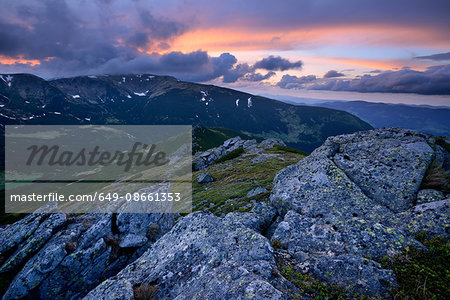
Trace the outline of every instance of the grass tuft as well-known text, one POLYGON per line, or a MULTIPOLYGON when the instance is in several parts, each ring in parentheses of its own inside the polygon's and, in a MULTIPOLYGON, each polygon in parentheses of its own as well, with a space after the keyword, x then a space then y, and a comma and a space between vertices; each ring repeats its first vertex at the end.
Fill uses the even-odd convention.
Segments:
POLYGON ((450 245, 449 240, 441 237, 428 238, 426 233, 421 233, 415 236, 420 241, 429 249, 428 251, 414 248, 407 248, 400 254, 392 258, 383 258, 382 263, 395 272, 399 287, 392 291, 392 296, 396 299, 450 299, 450 245))
POLYGON ((446 194, 450 193, 450 175, 442 167, 435 163, 432 164, 427 171, 422 181, 421 185, 421 189, 433 189, 438 190, 446 194))
POLYGON ((274 147, 273 148, 287 152, 300 154, 304 156, 307 156, 308 154, 302 151, 295 148, 290 147, 286 146, 278 145, 274 145, 274 147))
POLYGON ((157 299, 158 289, 158 287, 153 285, 147 284, 142 284, 142 285, 134 287, 134 299, 137 300, 152 300, 157 299))
POLYGON ((244 147, 240 147, 226 154, 218 159, 217 159, 215 163, 219 163, 227 161, 238 157, 244 153, 246 151, 242 148, 244 147))

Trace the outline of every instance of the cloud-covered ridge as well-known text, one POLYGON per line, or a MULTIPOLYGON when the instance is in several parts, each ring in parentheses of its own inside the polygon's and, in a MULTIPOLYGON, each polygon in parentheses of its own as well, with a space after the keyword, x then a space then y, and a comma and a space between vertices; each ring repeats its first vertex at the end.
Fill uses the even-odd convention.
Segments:
POLYGON ((435 95, 450 95, 450 65, 442 65, 430 67, 424 71, 417 71, 407 68, 397 71, 388 71, 375 75, 364 75, 359 78, 349 80, 328 78, 322 79, 314 79, 308 80, 308 76, 298 78, 294 76, 284 75, 277 85, 282 88, 305 88, 315 90, 346 91, 363 92, 398 93, 411 93, 435 95))

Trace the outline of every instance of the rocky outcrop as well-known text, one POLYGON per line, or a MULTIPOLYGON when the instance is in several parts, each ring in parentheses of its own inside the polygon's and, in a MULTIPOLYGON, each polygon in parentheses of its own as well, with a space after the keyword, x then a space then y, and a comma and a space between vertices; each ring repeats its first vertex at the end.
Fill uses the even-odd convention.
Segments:
MULTIPOLYGON (((138 257, 157 239, 169 230, 173 226, 175 219, 175 214, 133 214, 129 213, 109 214, 88 214, 66 220, 66 215, 62 213, 47 214, 49 215, 33 214, 18 222, 5 228, 4 232, 10 232, 10 244, 3 243, 5 251, 11 251, 11 247, 18 248, 9 257, 1 267, 2 272, 13 274, 18 271, 2 299, 17 299, 32 295, 37 298, 48 299, 76 299, 82 297, 98 284, 104 280, 114 275, 129 263, 138 257), (23 229, 28 230, 29 239, 24 239, 23 229)), ((2 255, 8 255, 8 252, 2 252, 2 255)))
POLYGON ((395 285, 394 274, 377 263, 383 256, 392 256, 408 246, 425 248, 412 237, 419 232, 426 231, 431 234, 448 236, 450 227, 449 220, 449 200, 442 200, 443 194, 435 191, 419 191, 422 181, 431 163, 439 156, 435 153, 442 151, 431 136, 402 129, 388 128, 341 136, 331 137, 309 156, 298 163, 281 171, 276 175, 271 196, 271 203, 285 219, 276 227, 271 239, 282 247, 282 252, 291 257, 304 272, 311 273, 327 282, 349 287, 356 291, 367 295, 387 297, 387 291, 395 285))
MULTIPOLYGON (((345 288, 350 294, 358 293, 377 298, 388 298, 389 290, 397 286, 394 272, 379 262, 384 257, 392 257, 407 247, 428 250, 413 237, 425 230, 429 235, 450 236, 450 197, 446 188, 423 188, 432 169, 438 166, 438 171, 448 176, 450 159, 446 150, 438 146, 432 136, 402 129, 388 128, 330 138, 310 155, 297 163, 279 171, 274 180, 269 203, 265 197, 268 191, 256 184, 242 193, 249 202, 262 195, 263 201, 257 201, 249 212, 225 212, 219 217, 207 212, 196 212, 175 220, 179 215, 167 213, 147 213, 133 214, 124 209, 112 214, 88 214, 72 217, 62 214, 33 214, 12 225, 0 229, 0 255, 4 258, 0 272, 14 277, 2 299, 38 298, 47 299, 133 299, 136 295, 155 296, 162 299, 289 299, 302 294, 302 290, 281 276, 280 267, 291 266, 296 272, 311 274, 314 279, 345 288)), ((236 138, 195 158, 200 167, 206 166, 222 155, 243 146, 252 164, 264 162, 261 158, 275 154, 254 155, 280 142, 276 140, 267 140, 259 143, 236 138)), ((231 167, 232 159, 223 165, 231 167)), ((211 185, 221 181, 218 176, 211 185)))
POLYGON ((160 239, 145 253, 133 263, 128 266, 117 275, 105 281, 88 294, 84 299, 133 299, 134 289, 144 285, 150 285, 154 286, 160 299, 245 299, 281 299, 286 298, 281 291, 289 287, 296 289, 279 274, 274 259, 273 250, 267 238, 255 231, 245 226, 231 215, 225 218, 220 218, 210 214, 198 212, 181 219, 172 230, 160 239))
POLYGON ((193 164, 195 170, 201 170, 214 163, 218 159, 234 150, 242 147, 245 150, 254 150, 256 151, 271 148, 277 145, 285 145, 284 142, 278 139, 270 138, 272 139, 267 139, 258 144, 255 140, 242 140, 239 136, 226 140, 223 145, 206 151, 201 153, 193 158, 193 164))

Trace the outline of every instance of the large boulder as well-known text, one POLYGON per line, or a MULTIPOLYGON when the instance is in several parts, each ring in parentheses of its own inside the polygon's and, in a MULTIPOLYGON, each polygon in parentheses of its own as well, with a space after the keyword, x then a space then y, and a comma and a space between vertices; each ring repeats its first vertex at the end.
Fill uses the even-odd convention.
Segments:
POLYGON ((419 191, 427 170, 438 161, 440 166, 445 166, 448 162, 447 156, 431 136, 403 129, 386 128, 375 130, 328 138, 326 142, 309 156, 296 164, 283 169, 275 176, 270 202, 284 218, 272 230, 271 241, 281 247, 280 251, 293 259, 300 270, 330 283, 350 287, 353 291, 373 296, 387 297, 389 289, 396 285, 394 274, 378 263, 382 257, 396 255, 408 246, 425 249, 423 245, 414 239, 415 234, 426 230, 430 235, 449 236, 449 200, 441 200, 446 196, 441 192, 430 190, 419 191))
POLYGON ((201 212, 197 212, 181 219, 173 229, 156 242, 146 253, 115 276, 105 281, 88 294, 84 299, 132 299, 136 288, 152 285, 157 292, 158 298, 165 299, 190 299, 194 298, 231 299, 281 299, 285 297, 281 291, 288 287, 293 288, 276 270, 272 247, 265 237, 236 220, 231 216, 223 218, 201 212))

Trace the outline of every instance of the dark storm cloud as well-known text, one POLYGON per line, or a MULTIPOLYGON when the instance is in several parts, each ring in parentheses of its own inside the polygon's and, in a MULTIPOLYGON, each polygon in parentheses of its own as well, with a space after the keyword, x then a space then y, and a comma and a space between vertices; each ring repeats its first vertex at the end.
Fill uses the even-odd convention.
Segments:
MULTIPOLYGON (((148 73, 173 75, 185 80, 206 81, 220 78, 223 82, 230 83, 240 80, 255 81, 265 80, 273 76, 275 72, 265 74, 257 73, 255 67, 244 63, 239 63, 235 56, 229 53, 224 53, 217 57, 210 57, 206 51, 197 51, 186 53, 172 51, 162 55, 157 53, 145 53, 139 49, 170 50, 170 42, 176 37, 184 33, 188 28, 185 24, 154 14, 139 2, 134 4, 118 1, 99 1, 86 3, 87 7, 71 6, 72 2, 55 0, 29 2, 19 0, 16 5, 10 7, 9 15, 0 12, 0 55, 11 57, 22 57, 28 60, 40 60, 40 65, 32 67, 26 64, 0 65, 2 72, 29 72, 45 77, 62 77, 91 74, 148 73), (128 11, 124 12, 120 5, 125 5, 128 11)), ((301 67, 301 62, 291 62, 284 58, 271 56, 258 62, 259 69, 282 70, 301 67)), ((0 0, 3 5, 5 0, 0 0)))
POLYGON ((0 39, 2 42, 0 48, 0 54, 11 56, 23 55, 27 58, 40 59, 52 56, 69 55, 65 51, 66 47, 79 39, 79 37, 83 32, 76 17, 70 10, 64 1, 48 1, 41 7, 35 7, 23 5, 18 6, 15 11, 10 12, 16 14, 16 18, 9 22, 6 20, 0 20, 0 39), (24 21, 18 23, 17 20, 24 21))
POLYGON ((159 39, 168 39, 174 36, 177 36, 181 34, 185 31, 186 27, 185 25, 174 21, 167 20, 160 18, 156 18, 148 11, 144 10, 140 12, 140 17, 141 23, 145 28, 151 35, 153 37, 159 39))
POLYGON ((416 59, 433 60, 435 61, 450 60, 450 52, 446 52, 448 53, 442 53, 425 56, 418 56, 414 58, 416 59))
POLYGON ((282 79, 277 83, 277 87, 278 86, 285 89, 295 89, 302 88, 307 84, 317 80, 317 77, 314 75, 310 75, 299 77, 286 74, 287 75, 283 75, 282 79))
POLYGON ((346 75, 335 70, 331 70, 327 72, 324 76, 324 78, 329 78, 342 77, 346 75))
POLYGON ((139 18, 138 18, 140 26, 139 26, 134 30, 138 30, 130 34, 125 40, 129 44, 133 45, 137 47, 144 47, 152 43, 152 40, 167 40, 173 37, 180 35, 185 32, 186 26, 182 24, 177 22, 155 17, 147 10, 143 10, 139 12, 139 18))
POLYGON ((412 93, 436 95, 446 95, 450 94, 450 65, 442 65, 430 67, 425 71, 417 71, 407 68, 397 71, 388 71, 375 76, 365 75, 359 78, 351 80, 332 79, 314 83, 308 87, 309 89, 320 90, 345 91, 366 92, 408 93, 412 93))
POLYGON ((264 69, 270 71, 283 71, 291 69, 297 69, 301 68, 303 64, 302 61, 290 62, 290 61, 279 56, 270 56, 268 57, 256 62, 254 65, 255 70, 256 69, 264 69))
MULTIPOLYGON (((106 69, 111 69, 114 62, 132 65, 135 60, 145 60, 146 65, 159 65, 155 61, 155 57, 141 58, 147 54, 139 52, 137 48, 155 44, 167 49, 170 40, 184 32, 186 26, 177 22, 154 16, 146 9, 136 9, 132 15, 125 15, 121 12, 107 10, 110 4, 100 3, 104 9, 98 9, 82 11, 80 7, 69 7, 70 2, 49 0, 40 2, 21 2, 10 9, 10 15, 0 14, 0 55, 12 57, 19 57, 41 60, 41 65, 29 69, 28 72, 53 76, 66 76, 90 73, 98 73, 106 69)), ((173 53, 171 57, 164 57, 169 64, 170 69, 175 67, 171 64, 176 64, 177 55, 173 53)), ((17 66, 2 66, 2 69, 20 69, 25 67, 17 64, 17 66)), ((198 59, 189 55, 185 59, 198 59)))

